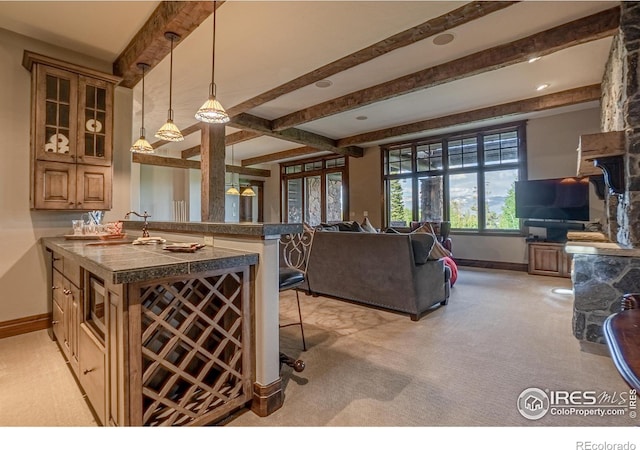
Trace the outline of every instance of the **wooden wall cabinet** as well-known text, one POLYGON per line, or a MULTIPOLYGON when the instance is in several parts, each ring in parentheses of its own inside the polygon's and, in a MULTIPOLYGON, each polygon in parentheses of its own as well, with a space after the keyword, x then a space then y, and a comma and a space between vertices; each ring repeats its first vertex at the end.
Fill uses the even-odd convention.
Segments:
POLYGON ((528 243, 528 252, 529 258, 528 273, 534 275, 541 275, 563 277, 571 277, 571 256, 564 251, 564 244, 560 243, 544 242, 536 242, 534 243, 528 243))
POLYGON ((32 72, 31 139, 31 208, 53 210, 103 210, 112 208, 113 112, 113 91, 120 78, 115 76, 25 51, 22 65, 32 72))

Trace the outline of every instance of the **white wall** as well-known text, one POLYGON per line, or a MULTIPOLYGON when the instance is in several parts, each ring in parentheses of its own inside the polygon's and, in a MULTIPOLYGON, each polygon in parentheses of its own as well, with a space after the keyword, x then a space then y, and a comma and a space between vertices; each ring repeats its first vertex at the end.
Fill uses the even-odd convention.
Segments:
MULTIPOLYGON (((71 220, 79 217, 79 213, 44 211, 30 211, 29 206, 30 122, 30 72, 22 66, 23 50, 27 50, 104 71, 110 71, 110 63, 65 50, 0 28, 0 101, 0 132, 3 137, 0 154, 0 247, 2 254, 0 261, 0 322, 46 313, 50 308, 47 302, 49 286, 47 282, 45 256, 38 241, 41 236, 63 235, 71 230, 71 220)), ((132 98, 130 89, 117 88, 115 93, 114 150, 114 172, 113 211, 104 215, 107 220, 123 216, 129 206, 129 148, 131 144, 131 122, 132 98)))

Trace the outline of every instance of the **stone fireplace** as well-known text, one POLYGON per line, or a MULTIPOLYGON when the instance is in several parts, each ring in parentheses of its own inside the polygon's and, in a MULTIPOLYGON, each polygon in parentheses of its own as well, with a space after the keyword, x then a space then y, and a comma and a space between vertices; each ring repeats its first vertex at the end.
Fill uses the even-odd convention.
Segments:
POLYGON ((574 313, 573 320, 573 334, 581 341, 604 343, 602 328, 604 320, 611 314, 620 311, 620 301, 623 294, 640 291, 640 72, 638 63, 640 58, 640 2, 621 2, 620 29, 614 38, 602 82, 601 126, 602 132, 624 132, 621 153, 606 159, 614 174, 605 172, 605 180, 609 177, 619 180, 621 185, 616 194, 610 190, 605 195, 605 211, 607 216, 604 231, 611 243, 568 242, 566 252, 573 254, 574 313))

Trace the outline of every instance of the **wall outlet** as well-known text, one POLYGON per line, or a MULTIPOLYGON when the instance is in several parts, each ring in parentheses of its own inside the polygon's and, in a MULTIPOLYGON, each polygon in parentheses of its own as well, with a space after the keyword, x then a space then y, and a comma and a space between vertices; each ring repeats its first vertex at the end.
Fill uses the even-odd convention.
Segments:
POLYGON ((214 246, 214 237, 212 236, 204 236, 204 244, 207 246, 214 246))
POLYGON ((350 217, 355 217, 355 212, 353 211, 350 212, 350 217))
POLYGON ((363 215, 364 217, 368 217, 368 211, 363 211, 363 215))

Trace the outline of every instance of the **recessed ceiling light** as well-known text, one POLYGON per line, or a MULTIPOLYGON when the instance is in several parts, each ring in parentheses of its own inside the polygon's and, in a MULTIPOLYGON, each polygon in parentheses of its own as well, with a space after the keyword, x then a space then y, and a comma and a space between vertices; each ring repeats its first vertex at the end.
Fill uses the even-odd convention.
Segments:
POLYGON ((362 116, 358 116, 357 115, 356 120, 367 120, 368 118, 368 117, 363 115, 362 116))
POLYGON ((315 83, 315 86, 319 88, 326 88, 330 87, 333 83, 329 80, 320 80, 315 83))
POLYGON ((537 91, 541 91, 546 89, 551 86, 547 83, 539 85, 536 89, 537 91))
POLYGON ((539 56, 533 56, 535 57, 531 57, 528 61, 528 63, 532 63, 541 59, 541 57, 539 56))
POLYGON ((454 40, 454 35, 450 33, 444 33, 437 36, 433 39, 433 43, 436 45, 444 45, 448 44, 454 40))

